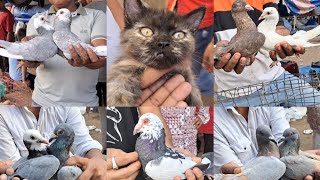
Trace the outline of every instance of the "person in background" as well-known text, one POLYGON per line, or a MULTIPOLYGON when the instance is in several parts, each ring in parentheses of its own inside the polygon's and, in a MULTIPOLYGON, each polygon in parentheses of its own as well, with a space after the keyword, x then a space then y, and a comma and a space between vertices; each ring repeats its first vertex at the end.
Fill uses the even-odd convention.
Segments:
MULTIPOLYGON (((307 122, 308 122, 310 126, 313 131, 313 143, 314 149, 320 149, 320 107, 307 107, 307 122)), ((320 153, 319 154, 320 156, 320 153)))
MULTIPOLYGON (((5 7, 5 0, 0 0, 0 40, 2 40, 10 42, 14 42, 14 35, 13 31, 14 25, 14 18, 10 11, 5 7)), ((7 72, 9 71, 9 67, 8 58, 0 56, 0 67, 3 72, 7 72)))
MULTIPOLYGON (((171 11, 176 11, 180 15, 184 15, 195 9, 199 8, 199 7, 203 6, 207 7, 205 15, 197 31, 195 36, 196 42, 195 47, 195 51, 192 58, 192 69, 197 79, 197 83, 203 96, 213 96, 213 89, 214 79, 213 74, 211 74, 206 70, 202 66, 204 56, 204 52, 209 43, 212 41, 214 32, 213 27, 213 20, 214 22, 213 13, 213 0, 169 0, 168 2, 167 9, 171 11)), ((213 54, 211 58, 213 59, 213 54)))
POLYGON ((200 141, 204 143, 204 149, 203 153, 212 152, 213 152, 213 132, 214 114, 214 108, 212 107, 209 108, 210 119, 208 123, 201 125, 198 129, 199 132, 203 133, 203 141, 200 141))

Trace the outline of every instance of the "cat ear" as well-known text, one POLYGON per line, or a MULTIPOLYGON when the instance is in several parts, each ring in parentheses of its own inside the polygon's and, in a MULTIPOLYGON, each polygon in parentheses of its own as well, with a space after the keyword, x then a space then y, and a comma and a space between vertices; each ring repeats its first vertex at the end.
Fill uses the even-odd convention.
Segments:
POLYGON ((195 32, 198 28, 204 16, 206 11, 206 7, 202 6, 202 7, 196 9, 192 11, 184 16, 183 16, 186 20, 186 22, 193 32, 195 32))
POLYGON ((140 13, 145 8, 141 1, 142 0, 124 0, 124 7, 125 19, 126 23, 130 23, 129 24, 135 21, 140 13))

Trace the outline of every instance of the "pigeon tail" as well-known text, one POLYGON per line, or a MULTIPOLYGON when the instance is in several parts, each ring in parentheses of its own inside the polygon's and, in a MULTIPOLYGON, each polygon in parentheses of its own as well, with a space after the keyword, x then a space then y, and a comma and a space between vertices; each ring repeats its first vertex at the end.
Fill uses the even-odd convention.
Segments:
POLYGON ((310 30, 305 33, 304 32, 303 38, 304 38, 308 41, 320 35, 320 26, 315 27, 314 29, 310 30))
MULTIPOLYGON (((24 57, 19 55, 15 55, 8 52, 9 51, 3 48, 0 48, 0 56, 2 56, 15 59, 24 59, 24 57)), ((1 44, 0 46, 2 46, 1 44)))

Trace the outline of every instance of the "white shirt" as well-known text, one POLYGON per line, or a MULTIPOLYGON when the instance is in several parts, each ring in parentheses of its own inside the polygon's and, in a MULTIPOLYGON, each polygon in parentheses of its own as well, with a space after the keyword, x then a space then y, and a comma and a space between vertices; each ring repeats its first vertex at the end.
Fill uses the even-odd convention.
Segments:
POLYGON ((258 151, 258 147, 256 137, 256 130, 258 126, 262 125, 266 125, 271 127, 271 131, 277 142, 281 139, 283 133, 286 129, 290 127, 288 121, 286 121, 284 108, 280 107, 267 107, 249 108, 248 121, 233 108, 215 107, 214 138, 214 173, 220 173, 220 169, 225 163, 233 162, 241 166, 246 163, 257 155, 258 151))
POLYGON ((75 138, 74 142, 72 146, 73 154, 83 156, 91 149, 97 149, 102 150, 102 147, 100 143, 92 139, 86 126, 84 118, 80 112, 80 108, 70 107, 59 107, 41 108, 38 121, 37 120, 31 111, 30 111, 25 107, 0 107, 0 160, 11 160, 16 161, 22 157, 28 156, 28 152, 23 142, 23 135, 27 129, 38 129, 44 138, 49 139, 57 125, 63 123, 68 123, 74 129, 75 133, 75 138))
MULTIPOLYGON (((229 90, 238 87, 242 87, 244 86, 258 84, 263 82, 275 80, 278 77, 285 71, 281 66, 280 62, 272 68, 268 66, 273 62, 270 58, 268 59, 260 53, 258 53, 255 60, 252 65, 246 66, 241 74, 237 74, 233 69, 231 72, 226 72, 222 69, 217 70, 217 69, 214 70, 215 74, 215 82, 218 87, 218 92, 224 90, 229 90)), ((231 29, 229 30, 221 31, 216 33, 220 40, 226 40, 230 41, 232 37, 236 34, 236 29, 231 29)), ((236 94, 235 92, 231 94, 236 94)), ((241 96, 241 92, 240 93, 241 96)))
POLYGON ((112 13, 108 6, 107 8, 107 43, 108 47, 107 66, 107 70, 109 69, 113 62, 119 58, 121 54, 120 41, 120 29, 114 18, 112 13))

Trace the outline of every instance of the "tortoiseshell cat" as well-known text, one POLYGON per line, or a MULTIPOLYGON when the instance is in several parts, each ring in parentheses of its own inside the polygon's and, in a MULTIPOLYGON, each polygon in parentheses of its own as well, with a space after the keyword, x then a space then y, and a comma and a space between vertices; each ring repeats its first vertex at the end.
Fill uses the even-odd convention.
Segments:
POLYGON ((168 73, 167 77, 171 77, 176 74, 180 74, 184 76, 185 80, 192 85, 192 91, 186 101, 189 106, 201 106, 202 102, 200 92, 193 78, 191 67, 192 54, 195 48, 195 40, 194 35, 204 15, 206 8, 201 7, 184 16, 180 16, 172 12, 167 12, 163 10, 157 10, 145 7, 140 0, 124 0, 125 22, 125 28, 121 33, 121 45, 123 50, 123 54, 121 58, 114 62, 107 74, 107 106, 134 106, 136 100, 142 92, 140 83, 142 75, 145 69, 149 67, 160 70, 169 68, 175 65, 176 69, 168 73))

